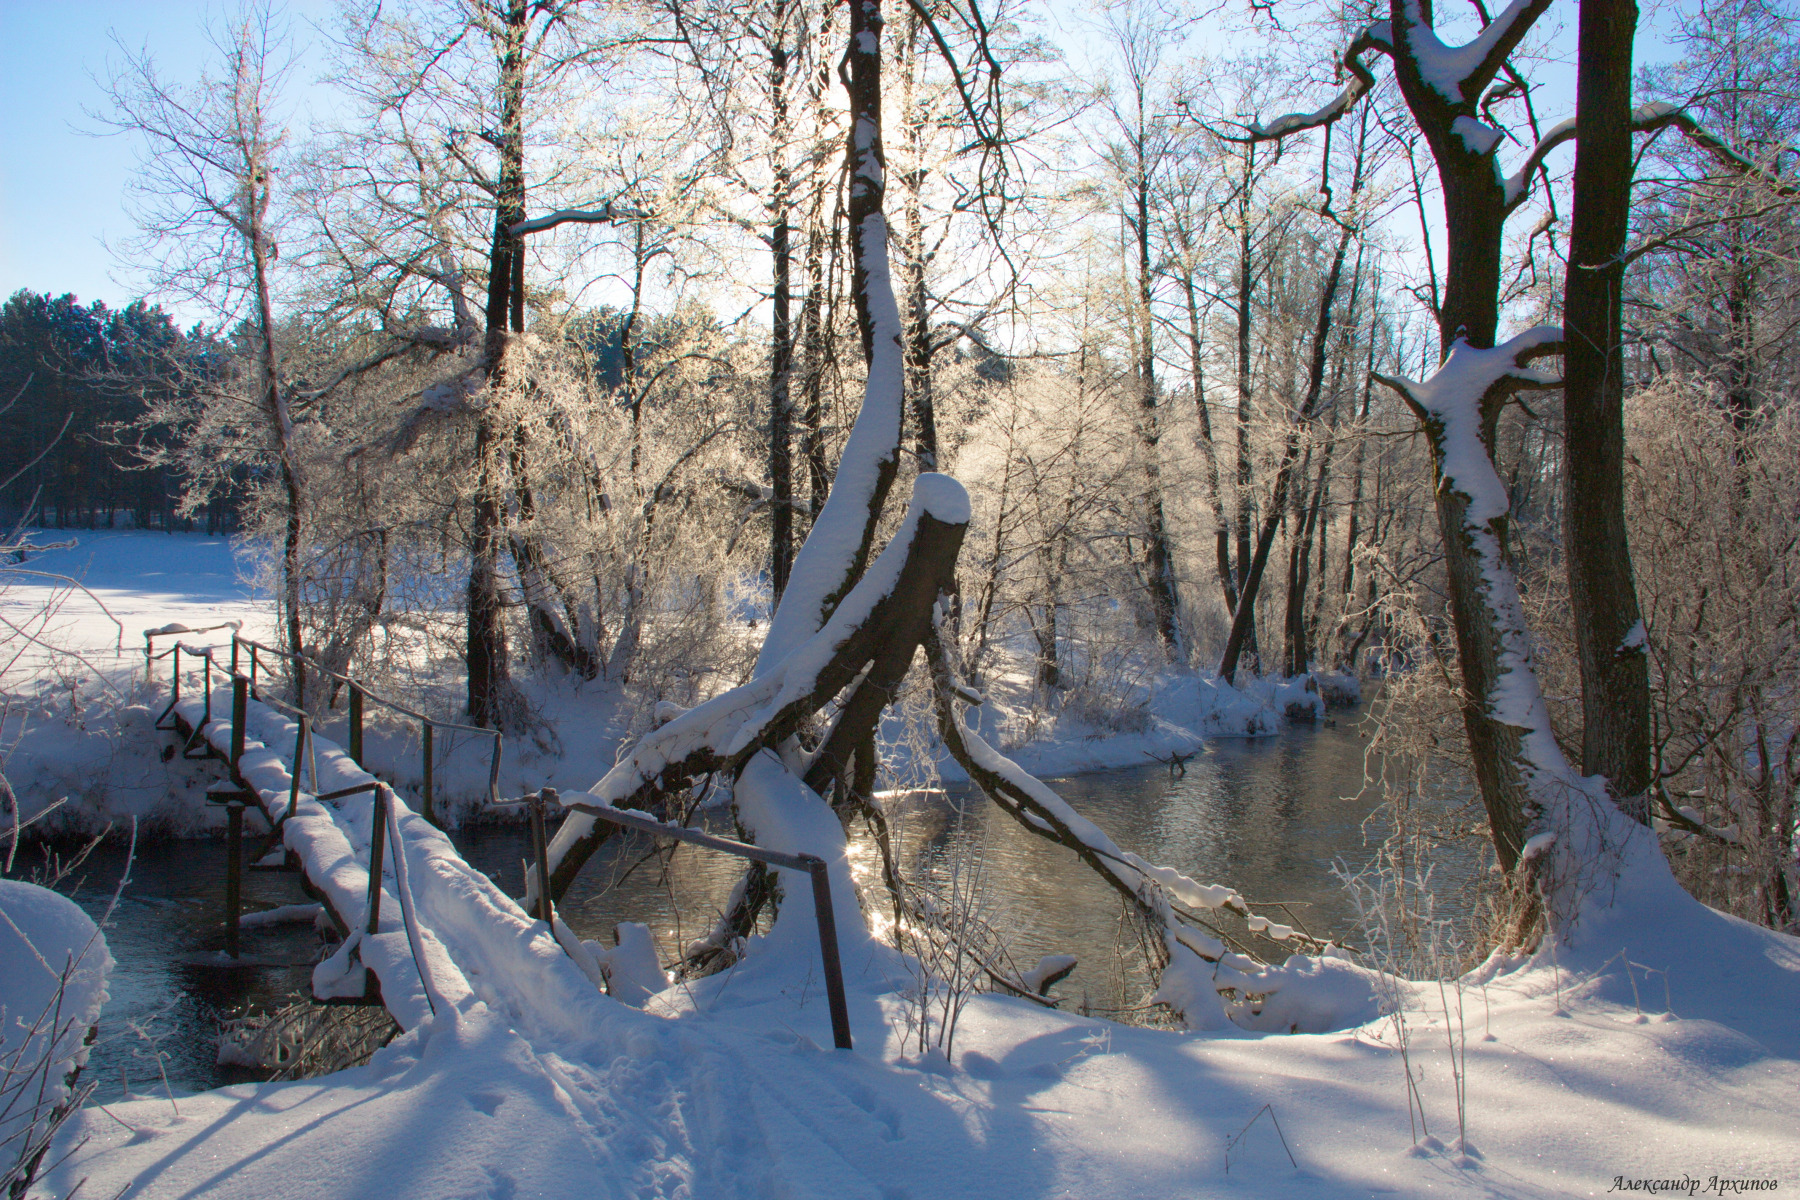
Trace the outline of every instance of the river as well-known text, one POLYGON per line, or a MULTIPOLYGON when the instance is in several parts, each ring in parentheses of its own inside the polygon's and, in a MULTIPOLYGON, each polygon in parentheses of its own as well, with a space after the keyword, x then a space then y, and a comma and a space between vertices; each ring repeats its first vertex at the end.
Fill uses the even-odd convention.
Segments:
MULTIPOLYGON (((1354 713, 1327 725, 1293 727, 1274 739, 1213 741, 1178 774, 1156 763, 1051 781, 1068 801, 1125 847, 1207 883, 1227 883, 1255 904, 1316 934, 1356 942, 1355 911, 1334 870, 1367 867, 1385 830, 1365 827, 1379 798, 1362 787, 1366 742, 1354 713)), ((124 1092, 175 1095, 255 1077, 215 1062, 220 1020, 277 1006, 304 992, 320 940, 308 924, 244 930, 243 954, 254 966, 227 966, 221 960, 225 849, 218 841, 159 841, 138 846, 130 877, 105 932, 118 965, 89 1069, 101 1102, 124 1092)), ((947 887, 953 878, 979 880, 973 911, 1000 934, 1017 965, 1028 969, 1042 954, 1074 953, 1081 963, 1056 992, 1071 1005, 1103 1013, 1138 1006, 1146 990, 1121 901, 1070 853, 1031 834, 980 798, 955 788, 890 803, 897 858, 909 876, 947 887)), ((667 861, 648 855, 647 840, 615 838, 588 866, 564 900, 561 913, 581 935, 608 943, 618 920, 643 921, 655 931, 665 962, 707 928, 743 864, 715 852, 683 846, 667 861)), ((523 826, 466 827, 453 837, 468 860, 517 895, 529 841, 523 826)), ((107 844, 85 863, 75 898, 97 917, 104 911, 127 859, 123 845, 107 844)), ((296 876, 246 871, 246 912, 301 901, 296 876)), ((1473 855, 1441 855, 1433 882, 1450 895, 1478 867, 1473 855)), ((879 865, 869 838, 855 843, 859 876, 873 882, 879 865)))

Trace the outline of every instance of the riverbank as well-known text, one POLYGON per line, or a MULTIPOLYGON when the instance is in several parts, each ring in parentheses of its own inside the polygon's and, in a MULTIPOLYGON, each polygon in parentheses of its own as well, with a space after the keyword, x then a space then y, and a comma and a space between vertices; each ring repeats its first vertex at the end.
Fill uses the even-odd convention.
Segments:
POLYGON ((234 1086, 177 1102, 150 1097, 85 1111, 58 1150, 69 1154, 40 1193, 144 1197, 489 1196, 678 1197, 1080 1197, 1085 1198, 1607 1195, 1619 1179, 1756 1180, 1787 1190, 1800 1183, 1794 988, 1768 995, 1769 971, 1800 979, 1800 957, 1785 938, 1728 921, 1706 932, 1717 951, 1766 955, 1761 996, 1730 995, 1728 980, 1674 976, 1674 1013, 1663 1006, 1662 981, 1634 975, 1644 1003, 1632 1006, 1623 966, 1587 973, 1548 962, 1495 964, 1455 986, 1408 988, 1402 1026, 1389 1018, 1331 1035, 1218 1035, 1135 1029, 986 994, 969 1000, 949 1053, 919 1053, 903 981, 851 963, 854 1052, 831 1051, 823 1000, 800 976, 744 970, 657 997, 640 1012, 600 996, 550 1026, 473 1000, 397 1040, 365 1067, 302 1083, 234 1086))
MULTIPOLYGON (((232 622, 246 636, 273 643, 273 609, 252 583, 258 566, 253 553, 218 536, 116 531, 80 534, 77 546, 37 556, 3 581, 0 614, 30 631, 30 642, 0 676, 0 765, 19 798, 25 819, 60 800, 39 830, 75 836, 136 824, 142 834, 184 837, 218 831, 223 811, 203 802, 211 770, 164 756, 168 740, 152 727, 168 696, 168 659, 146 671, 144 630, 186 627, 182 643, 229 648, 232 622)), ((1101 712, 1078 704, 1044 703, 1023 662, 1013 662, 984 682, 986 700, 969 718, 992 744, 1041 777, 1120 768, 1197 752, 1209 739, 1274 737, 1295 717, 1317 721, 1326 713, 1326 696, 1354 701, 1356 681, 1340 676, 1293 680, 1253 679, 1236 688, 1200 671, 1145 664, 1114 706, 1101 712)), ((642 731, 644 701, 609 681, 535 675, 516 679, 533 727, 506 739, 499 769, 499 794, 512 797, 550 785, 564 792, 583 792, 611 768, 623 744, 642 731)), ((444 730, 433 745, 438 816, 448 825, 519 817, 487 808, 491 741, 444 730)), ((380 776, 413 793, 423 784, 419 728, 369 707, 363 758, 380 776)), ((913 785, 964 782, 963 773, 940 751, 928 720, 916 731, 892 714, 883 725, 884 757, 895 774, 913 785)), ((458 720, 461 677, 422 653, 408 668, 406 703, 458 720)), ((322 736, 345 741, 342 703, 316 726, 322 736)), ((204 677, 190 656, 182 687, 191 695, 204 677)), ((746 621, 741 637, 759 641, 764 626, 746 621)))

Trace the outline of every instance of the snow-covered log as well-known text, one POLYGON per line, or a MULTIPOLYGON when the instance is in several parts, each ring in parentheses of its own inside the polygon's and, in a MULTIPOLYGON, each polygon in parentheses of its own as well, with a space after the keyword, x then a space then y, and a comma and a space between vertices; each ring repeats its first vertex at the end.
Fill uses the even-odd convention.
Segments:
MULTIPOLYGON (((987 743, 963 718, 956 706, 969 700, 954 678, 942 633, 934 626, 926 641, 941 736, 950 755, 989 799, 1030 832, 1069 848, 1136 909, 1152 927, 1162 954, 1160 985, 1154 998, 1181 1016, 1191 1029, 1218 1029, 1230 1024, 1219 995, 1221 988, 1242 992, 1244 982, 1261 966, 1243 955, 1230 953, 1219 939, 1184 918, 1181 911, 1228 910, 1248 919, 1257 931, 1314 952, 1324 952, 1326 945, 1288 926, 1275 924, 1253 913, 1241 895, 1225 885, 1200 883, 1169 867, 1153 864, 1123 848, 1042 782, 987 743)), ((1271 994, 1280 986, 1273 976, 1260 976, 1271 994)))

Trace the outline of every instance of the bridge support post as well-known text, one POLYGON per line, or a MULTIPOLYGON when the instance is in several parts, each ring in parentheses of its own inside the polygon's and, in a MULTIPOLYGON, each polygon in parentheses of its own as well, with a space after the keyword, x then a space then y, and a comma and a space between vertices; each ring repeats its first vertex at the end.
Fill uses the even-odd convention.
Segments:
POLYGON ((363 766, 363 695, 361 687, 353 681, 348 684, 348 753, 358 766, 363 766))
MULTIPOLYGON (((235 665, 232 677, 232 724, 229 763, 230 770, 235 779, 246 741, 247 706, 247 680, 235 672, 235 665)), ((234 659, 236 655, 235 641, 233 645, 234 659)))
POLYGON ((433 795, 434 787, 434 731, 430 721, 422 722, 422 815, 427 822, 435 826, 438 822, 435 815, 433 795))
MULTIPOLYGON (((296 813, 303 758, 308 748, 309 718, 303 711, 298 717, 298 729, 293 759, 288 806, 283 820, 291 819, 296 813)), ((316 778, 313 787, 318 787, 316 778)))
POLYGON ((387 787, 379 784, 372 789, 372 822, 369 867, 368 871, 369 887, 366 907, 367 911, 365 933, 371 937, 378 932, 383 868, 385 852, 387 813, 387 787))
POLYGON ((239 936, 240 928, 244 801, 240 796, 227 803, 228 855, 226 886, 226 938, 227 952, 232 959, 239 958, 239 936))
POLYGON ((531 828, 534 854, 540 885, 537 889, 537 917, 549 923, 553 918, 553 909, 548 887, 542 885, 548 878, 548 860, 545 818, 545 808, 548 803, 558 803, 558 795, 555 789, 546 787, 530 796, 531 828))

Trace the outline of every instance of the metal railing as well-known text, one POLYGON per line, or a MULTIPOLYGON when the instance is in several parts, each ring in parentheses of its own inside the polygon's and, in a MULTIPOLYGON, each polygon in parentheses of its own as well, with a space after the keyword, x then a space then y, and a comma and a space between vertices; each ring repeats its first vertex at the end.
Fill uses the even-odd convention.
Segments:
MULTIPOLYGON (((435 732, 441 728, 491 738, 488 778, 488 803, 499 803, 499 778, 504 739, 502 731, 432 718, 374 692, 356 678, 331 669, 309 657, 276 648, 239 634, 240 622, 233 621, 192 629, 186 627, 145 630, 146 682, 151 678, 155 661, 172 657, 170 702, 155 720, 158 728, 167 729, 164 723, 181 700, 181 654, 204 660, 204 708, 201 725, 183 748, 184 756, 211 716, 214 666, 234 680, 234 705, 238 681, 244 681, 250 698, 292 715, 300 725, 294 760, 294 787, 289 806, 290 814, 297 802, 300 767, 309 744, 311 717, 301 708, 260 692, 258 685, 267 657, 292 662, 345 685, 348 691, 346 751, 359 766, 364 766, 364 714, 370 702, 418 723, 421 737, 421 814, 435 826, 435 732), (215 662, 217 647, 192 645, 178 641, 158 654, 154 639, 199 634, 231 628, 229 668, 215 662)), ((241 743, 243 721, 234 722, 234 746, 241 743)), ((235 771, 237 754, 230 759, 235 771)))
POLYGON ((232 668, 237 673, 241 651, 247 650, 251 696, 260 700, 256 686, 264 655, 295 662, 325 677, 343 683, 347 689, 347 750, 353 760, 363 766, 363 730, 365 706, 370 702, 420 724, 423 816, 436 825, 434 806, 435 730, 444 729, 492 738, 488 784, 488 803, 499 803, 499 775, 503 751, 502 731, 433 718, 376 693, 354 677, 329 668, 309 657, 272 647, 234 632, 232 636, 232 668))
POLYGON ((521 798, 531 804, 533 851, 536 859, 538 918, 549 922, 554 915, 548 887, 549 875, 544 809, 553 806, 584 814, 615 825, 700 846, 769 865, 807 872, 810 878, 835 1047, 846 1050, 853 1049, 827 865, 819 856, 780 852, 660 821, 646 814, 580 802, 562 805, 556 789, 547 787, 521 798))

